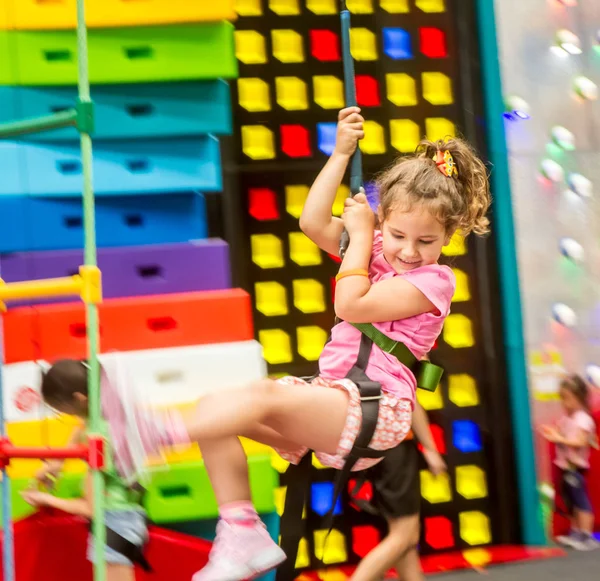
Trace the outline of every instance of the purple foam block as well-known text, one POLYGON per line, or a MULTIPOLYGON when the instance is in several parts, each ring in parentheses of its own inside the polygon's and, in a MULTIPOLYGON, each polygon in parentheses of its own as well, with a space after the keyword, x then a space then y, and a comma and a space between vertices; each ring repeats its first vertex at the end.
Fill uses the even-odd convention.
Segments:
MULTIPOLYGON (((98 264, 102 272, 103 298, 109 298, 224 289, 231 287, 228 243, 218 239, 209 239, 188 243, 131 247, 103 248, 98 250, 98 264)), ((12 282, 60 277, 76 274, 83 261, 83 252, 79 250, 57 251, 5 254, 0 256, 0 276, 6 282, 12 282)), ((31 304, 35 302, 54 302, 74 299, 57 299, 21 302, 17 304, 31 304)))

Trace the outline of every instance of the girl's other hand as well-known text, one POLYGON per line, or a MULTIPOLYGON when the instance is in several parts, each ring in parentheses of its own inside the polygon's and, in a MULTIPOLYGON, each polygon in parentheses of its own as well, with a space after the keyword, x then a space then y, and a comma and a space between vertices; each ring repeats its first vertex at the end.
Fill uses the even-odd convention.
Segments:
POLYGON ((345 202, 345 206, 342 218, 345 228, 350 236, 360 233, 364 233, 372 237, 375 225, 375 216, 369 205, 365 193, 360 193, 355 196, 347 198, 345 202))

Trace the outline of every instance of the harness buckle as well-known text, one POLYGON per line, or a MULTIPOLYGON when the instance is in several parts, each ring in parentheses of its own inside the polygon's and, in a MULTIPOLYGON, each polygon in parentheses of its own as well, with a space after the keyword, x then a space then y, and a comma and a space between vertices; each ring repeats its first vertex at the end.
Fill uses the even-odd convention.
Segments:
POLYGON ((383 398, 383 394, 382 393, 376 396, 366 396, 362 397, 361 395, 360 399, 362 401, 374 401, 379 400, 383 398))

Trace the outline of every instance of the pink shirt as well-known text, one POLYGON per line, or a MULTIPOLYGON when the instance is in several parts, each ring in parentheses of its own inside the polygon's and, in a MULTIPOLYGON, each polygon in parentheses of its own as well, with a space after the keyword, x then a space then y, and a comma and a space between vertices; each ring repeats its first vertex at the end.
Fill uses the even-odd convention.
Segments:
POLYGON ((594 420, 587 412, 580 410, 570 415, 564 415, 560 417, 557 423, 557 427, 561 435, 567 439, 576 439, 581 429, 589 435, 589 442, 587 445, 577 448, 561 445, 556 445, 556 455, 555 464, 562 469, 568 469, 572 466, 585 469, 589 468, 590 446, 596 435, 596 426, 594 420))
MULTIPOLYGON (((378 329, 393 339, 404 343, 419 360, 430 351, 442 329, 444 321, 449 313, 451 301, 455 290, 455 276, 449 267, 436 264, 421 267, 403 274, 397 274, 384 258, 382 247, 382 236, 380 231, 375 231, 369 274, 371 284, 396 276, 400 276, 420 290, 437 307, 437 312, 425 313, 405 319, 375 324, 378 329)), ((332 329, 331 339, 324 348, 319 361, 320 376, 330 379, 343 379, 356 362, 360 344, 361 332, 348 323, 342 321, 332 329)), ((415 397, 416 383, 413 374, 392 355, 384 352, 374 345, 373 346, 366 373, 374 381, 381 383, 383 390, 394 396, 414 402, 415 397)))

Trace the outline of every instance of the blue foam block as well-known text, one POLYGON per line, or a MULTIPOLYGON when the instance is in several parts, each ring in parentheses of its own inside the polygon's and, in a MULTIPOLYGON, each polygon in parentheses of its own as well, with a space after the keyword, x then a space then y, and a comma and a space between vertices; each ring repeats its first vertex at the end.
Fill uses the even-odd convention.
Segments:
MULTIPOLYGON (((334 491, 335 486, 333 482, 316 482, 311 485, 311 507, 312 511, 321 516, 328 514, 332 507, 334 491)), ((342 505, 341 498, 338 498, 334 510, 333 514, 337 515, 342 513, 342 505)))
MULTIPOLYGON (((202 193, 187 193, 141 196, 101 197, 96 200, 96 226, 97 246, 104 247, 174 243, 206 238, 208 233, 205 203, 202 193)), ((81 248, 83 244, 83 213, 81 199, 69 198, 30 198, 22 196, 0 196, 0 252, 8 252, 81 248)))
MULTIPOLYGON (((92 89, 92 98, 95 104, 95 123, 94 140, 110 140, 188 136, 208 134, 230 134, 232 130, 232 118, 229 85, 224 81, 114 85, 95 85, 92 89)), ((51 114, 57 111, 74 107, 77 96, 76 87, 59 86, 55 87, 0 87, 0 123, 51 114)), ((80 139, 77 130, 73 127, 60 130, 29 135, 21 139, 28 141, 71 141, 80 139)))
POLYGON ((454 447, 461 452, 465 453, 478 452, 482 450, 482 441, 479 426, 474 422, 470 420, 455 420, 452 425, 454 447))
POLYGON ((334 123, 317 123, 318 145, 320 151, 327 155, 332 155, 335 147, 337 125, 334 123))
POLYGON ((387 28, 383 28, 383 35, 384 51, 387 56, 395 60, 403 60, 412 59, 414 55, 412 50, 410 33, 408 31, 401 28, 395 28, 389 27, 387 28))
MULTIPOLYGON (((207 191, 220 191, 222 186, 220 151, 218 140, 212 136, 201 136, 194 138, 130 141, 106 141, 96 143, 94 147, 94 187, 96 196, 113 195, 161 193, 165 191, 177 192, 194 190, 207 191)), ((38 196, 81 196, 83 177, 79 142, 48 143, 0 142, 0 194, 4 195, 27 194, 38 196)))

